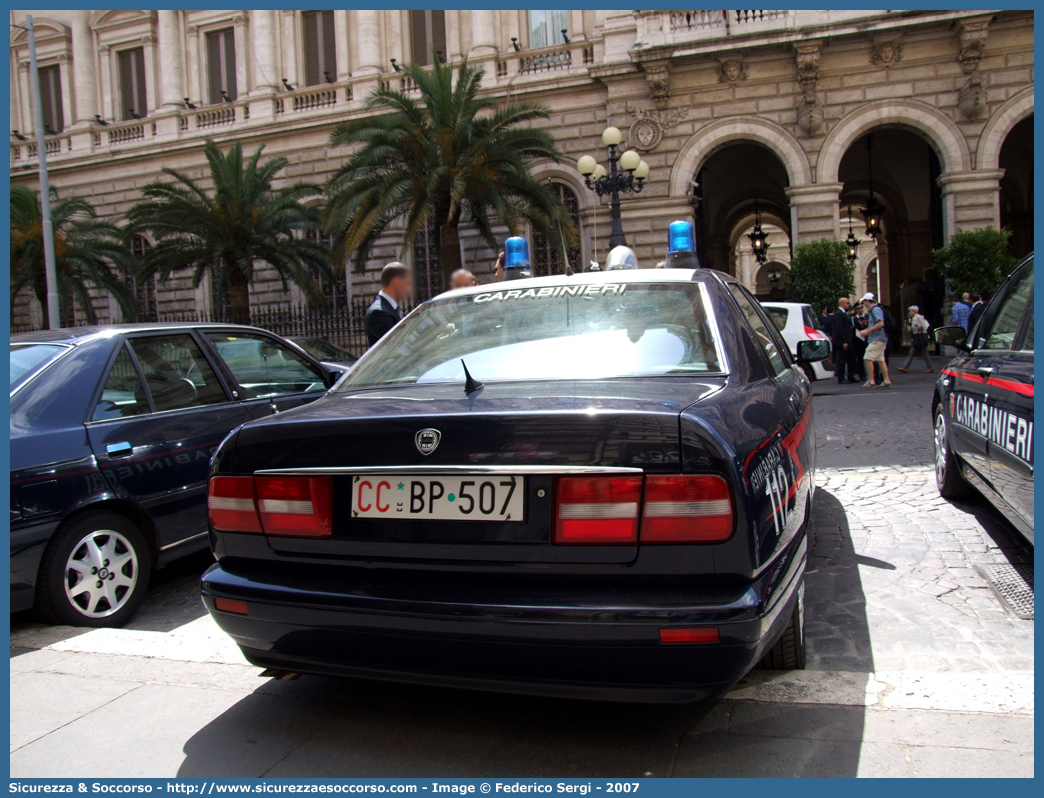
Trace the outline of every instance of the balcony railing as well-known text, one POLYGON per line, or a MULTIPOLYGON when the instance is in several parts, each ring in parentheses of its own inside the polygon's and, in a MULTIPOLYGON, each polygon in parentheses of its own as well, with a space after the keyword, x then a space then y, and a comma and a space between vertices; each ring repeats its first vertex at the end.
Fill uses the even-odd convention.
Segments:
POLYGON ((551 74, 585 72, 594 60, 594 48, 592 42, 580 40, 576 42, 548 47, 525 50, 517 54, 502 55, 497 59, 496 74, 498 81, 526 76, 541 76, 551 74))
POLYGON ((717 39, 723 41, 740 36, 744 37, 777 34, 807 27, 830 25, 846 25, 893 13, 886 11, 740 10, 677 10, 661 11, 636 11, 637 26, 636 49, 643 49, 666 45, 711 42, 717 39))

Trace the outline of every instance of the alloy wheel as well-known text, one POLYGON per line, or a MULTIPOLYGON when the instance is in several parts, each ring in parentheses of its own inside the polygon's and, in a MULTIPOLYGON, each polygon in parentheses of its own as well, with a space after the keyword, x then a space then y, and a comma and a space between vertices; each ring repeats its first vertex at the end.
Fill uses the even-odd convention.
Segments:
POLYGON ((67 561, 65 569, 65 592, 71 606, 87 618, 103 618, 113 614, 123 607, 133 593, 138 580, 139 566, 135 550, 126 537, 113 530, 96 530, 83 537, 74 547, 67 561))

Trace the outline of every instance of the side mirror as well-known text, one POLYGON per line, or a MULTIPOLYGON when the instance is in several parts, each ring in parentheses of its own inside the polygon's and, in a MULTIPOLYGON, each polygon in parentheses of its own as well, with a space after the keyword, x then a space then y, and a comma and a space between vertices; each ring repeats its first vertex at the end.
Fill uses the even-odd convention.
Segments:
POLYGON ((952 325, 935 329, 933 333, 934 339, 939 345, 952 346, 962 351, 969 351, 969 347, 966 345, 967 335, 966 331, 960 325, 952 325))
POLYGON ((832 351, 832 346, 831 341, 823 339, 818 339, 814 340, 802 340, 797 343, 797 360, 800 362, 816 362, 826 360, 830 358, 832 351))

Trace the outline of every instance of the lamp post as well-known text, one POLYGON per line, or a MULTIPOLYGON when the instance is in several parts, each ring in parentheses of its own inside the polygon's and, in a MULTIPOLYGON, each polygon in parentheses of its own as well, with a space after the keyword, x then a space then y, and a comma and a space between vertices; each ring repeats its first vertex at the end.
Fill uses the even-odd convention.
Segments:
POLYGON ((866 226, 865 234, 876 240, 883 230, 881 223, 882 209, 875 200, 874 195, 872 179, 872 136, 868 135, 867 140, 868 171, 869 179, 869 198, 866 206, 861 212, 864 218, 866 226))
POLYGON ((611 217, 612 223, 609 244, 610 248, 626 245, 620 214, 620 193, 640 193, 643 187, 643 182, 649 172, 648 165, 635 150, 628 150, 618 156, 617 149, 623 139, 619 128, 609 126, 602 134, 602 141, 608 149, 608 171, 590 155, 583 155, 577 162, 578 171, 585 177, 585 185, 600 196, 610 195, 611 199, 611 217))
POLYGON ((762 265, 767 262, 767 252, 770 246, 762 229, 758 201, 755 200, 756 223, 752 231, 748 236, 751 242, 752 251, 757 263, 762 265))
POLYGON ((861 242, 854 235, 852 227, 852 210, 850 206, 848 210, 849 224, 849 232, 845 242, 847 248, 846 257, 847 262, 851 265, 855 264, 858 258, 858 249, 861 242))

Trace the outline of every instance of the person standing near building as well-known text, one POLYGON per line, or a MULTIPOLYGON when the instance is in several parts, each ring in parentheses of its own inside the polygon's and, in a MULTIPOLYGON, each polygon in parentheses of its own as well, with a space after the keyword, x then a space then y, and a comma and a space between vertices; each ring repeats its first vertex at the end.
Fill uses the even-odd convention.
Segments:
POLYGON ((985 307, 985 301, 983 295, 978 292, 972 292, 971 296, 972 302, 967 324, 966 331, 971 332, 981 316, 985 307))
POLYGON ((885 354, 888 338, 885 328, 885 319, 884 312, 877 303, 872 293, 868 293, 862 297, 862 302, 869 310, 868 328, 857 334, 868 342, 864 358, 867 381, 863 384, 862 388, 872 388, 876 387, 873 381, 874 367, 875 362, 881 370, 883 381, 881 387, 888 388, 892 387, 885 354))
POLYGON ((952 323, 963 328, 967 332, 969 328, 968 322, 971 310, 971 305, 960 300, 954 299, 951 311, 952 323))
POLYGON ((374 301, 367 310, 365 316, 365 330, 371 346, 377 342, 403 318, 401 304, 412 293, 413 283, 411 270, 401 262, 387 263, 381 273, 381 289, 374 301))
POLYGON ((831 327, 833 343, 833 358, 835 365, 835 374, 839 384, 852 383, 857 382, 853 366, 855 361, 853 344, 854 338, 854 325, 848 313, 850 302, 849 297, 840 297, 835 311, 831 320, 831 327))
POLYGON ((908 326, 911 331, 911 346, 906 360, 902 366, 898 367, 899 372, 906 373, 916 354, 925 359, 926 367, 924 373, 933 373, 933 367, 928 350, 929 340, 928 336, 929 322, 919 312, 919 306, 911 305, 908 309, 908 326))

